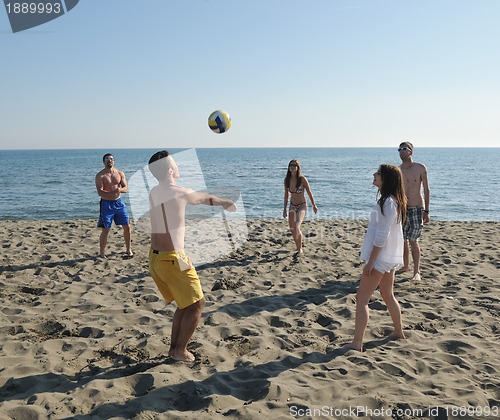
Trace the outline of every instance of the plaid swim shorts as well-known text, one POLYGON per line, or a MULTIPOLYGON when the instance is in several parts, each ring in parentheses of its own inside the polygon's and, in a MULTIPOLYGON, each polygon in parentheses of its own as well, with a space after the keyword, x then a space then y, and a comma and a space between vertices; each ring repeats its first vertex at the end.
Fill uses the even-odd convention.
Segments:
POLYGON ((422 233, 423 227, 423 207, 412 207, 407 209, 406 222, 403 231, 405 241, 406 240, 413 241, 417 241, 420 237, 422 233))

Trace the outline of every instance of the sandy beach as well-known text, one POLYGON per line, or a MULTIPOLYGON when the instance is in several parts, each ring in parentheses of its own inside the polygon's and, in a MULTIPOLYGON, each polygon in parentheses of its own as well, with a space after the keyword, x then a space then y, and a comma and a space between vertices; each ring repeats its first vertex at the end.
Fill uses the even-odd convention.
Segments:
POLYGON ((410 282, 410 274, 397 275, 395 293, 401 305, 407 340, 388 341, 392 323, 378 291, 373 296, 364 352, 344 351, 340 347, 351 339, 354 327, 355 296, 361 269, 359 251, 366 227, 366 221, 306 221, 302 227, 306 237, 304 257, 295 258, 286 220, 249 220, 247 241, 238 250, 198 269, 207 302, 201 322, 189 347, 197 359, 193 365, 175 363, 166 357, 174 304, 165 304, 147 270, 148 230, 137 228, 133 233, 134 258, 125 260, 121 229, 113 227, 108 241, 109 259, 97 259, 99 233, 94 220, 51 221, 1 221, 0 310, 0 419, 110 419, 241 418, 245 419, 344 418, 500 418, 500 321, 500 224, 492 222, 433 222, 426 226, 422 240, 422 282, 410 282))

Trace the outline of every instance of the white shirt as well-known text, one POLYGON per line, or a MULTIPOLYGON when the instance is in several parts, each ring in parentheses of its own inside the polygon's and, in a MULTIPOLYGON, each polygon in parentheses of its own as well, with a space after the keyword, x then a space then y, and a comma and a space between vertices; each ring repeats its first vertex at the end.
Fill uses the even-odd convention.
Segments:
POLYGON ((389 196, 386 200, 383 207, 383 215, 380 206, 377 202, 370 214, 368 228, 361 250, 360 260, 364 261, 368 261, 372 252, 373 246, 382 247, 377 259, 383 262, 391 264, 403 264, 403 254, 404 240, 401 220, 398 221, 397 203, 393 196, 389 196))

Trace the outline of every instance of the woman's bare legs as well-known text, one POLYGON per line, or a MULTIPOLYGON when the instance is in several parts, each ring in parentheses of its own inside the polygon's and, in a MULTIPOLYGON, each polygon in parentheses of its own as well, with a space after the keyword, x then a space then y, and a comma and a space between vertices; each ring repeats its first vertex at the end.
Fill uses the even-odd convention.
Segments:
POLYGON ((382 273, 378 272, 377 270, 373 269, 370 276, 362 275, 356 298, 355 331, 353 341, 350 343, 345 345, 344 348, 354 349, 362 352, 363 345, 362 347, 363 340, 369 317, 369 310, 368 305, 371 297, 381 281, 382 277, 382 273))
POLYGON ((394 331, 391 336, 398 339, 404 339, 405 337, 403 330, 400 306, 393 293, 394 277, 396 271, 381 273, 374 269, 369 277, 364 275, 361 278, 360 285, 358 289, 356 300, 356 306, 355 329, 354 338, 352 342, 343 347, 362 351, 363 347, 362 345, 365 331, 368 323, 369 315, 369 310, 368 305, 370 299, 377 287, 380 287, 380 292, 383 298, 393 322, 394 327, 394 331))
POLYGON ((383 298, 392 319, 394 327, 394 331, 391 335, 396 338, 404 339, 405 337, 403 330, 402 323, 401 311, 400 306, 393 293, 394 277, 395 271, 393 270, 389 273, 384 273, 380 282, 380 291, 382 298, 383 298))
POLYGON ((303 238, 301 230, 301 225, 305 217, 306 213, 307 207, 304 203, 297 212, 292 209, 289 212, 289 225, 292 236, 295 243, 297 252, 302 253, 302 240, 303 238))

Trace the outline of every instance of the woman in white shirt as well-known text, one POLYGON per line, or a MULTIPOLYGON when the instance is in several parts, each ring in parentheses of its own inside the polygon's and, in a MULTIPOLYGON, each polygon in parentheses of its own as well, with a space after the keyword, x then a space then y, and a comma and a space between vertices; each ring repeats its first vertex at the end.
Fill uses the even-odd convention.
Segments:
POLYGON ((360 259, 366 263, 361 278, 356 299, 355 331, 352 343, 346 344, 346 348, 362 351, 363 338, 367 326, 369 315, 368 302, 378 286, 381 294, 386 304, 394 325, 394 332, 390 335, 395 339, 405 339, 402 327, 400 306, 393 293, 394 278, 395 270, 403 264, 403 251, 404 243, 402 227, 406 217, 406 199, 402 174, 399 167, 388 164, 382 164, 374 175, 373 183, 379 190, 377 196, 380 196, 369 217, 368 229, 362 246, 360 259))

